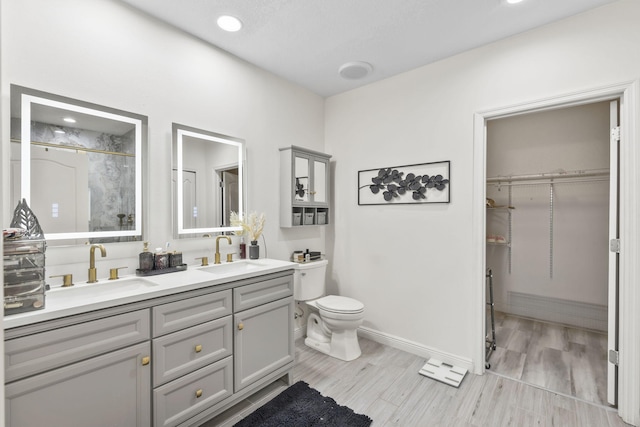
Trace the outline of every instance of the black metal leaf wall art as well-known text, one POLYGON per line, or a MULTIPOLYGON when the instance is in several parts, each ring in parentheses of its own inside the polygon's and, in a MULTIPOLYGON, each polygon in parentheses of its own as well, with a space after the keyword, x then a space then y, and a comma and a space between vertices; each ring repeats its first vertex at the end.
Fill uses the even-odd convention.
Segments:
POLYGON ((359 195, 358 204, 417 203, 449 203, 450 167, 450 161, 442 162, 428 163, 395 167, 390 167, 371 170, 359 171, 359 195), (405 173, 402 169, 406 169, 412 172, 405 173))
POLYGON ((371 178, 372 184, 368 186, 373 194, 382 193, 384 200, 391 201, 393 198, 402 196, 409 193, 414 200, 426 199, 427 190, 433 188, 439 191, 443 191, 449 182, 449 180, 444 178, 441 174, 433 175, 417 175, 413 173, 409 173, 403 178, 404 173, 396 169, 388 168, 382 168, 375 177, 371 178))

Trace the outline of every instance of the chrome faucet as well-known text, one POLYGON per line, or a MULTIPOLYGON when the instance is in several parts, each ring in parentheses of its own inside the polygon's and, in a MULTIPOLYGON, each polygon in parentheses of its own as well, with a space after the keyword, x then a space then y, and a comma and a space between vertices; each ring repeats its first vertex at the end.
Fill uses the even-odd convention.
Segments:
POLYGON ((220 257, 219 246, 219 242, 222 238, 226 239, 229 245, 231 245, 232 241, 230 237, 228 236, 221 235, 216 237, 216 245, 215 260, 214 264, 221 264, 220 257))
POLYGON ((97 271, 95 265, 95 249, 98 248, 100 249, 102 257, 106 257, 107 253, 105 247, 101 244, 92 244, 90 247, 90 263, 88 273, 88 279, 87 283, 97 283, 97 271))

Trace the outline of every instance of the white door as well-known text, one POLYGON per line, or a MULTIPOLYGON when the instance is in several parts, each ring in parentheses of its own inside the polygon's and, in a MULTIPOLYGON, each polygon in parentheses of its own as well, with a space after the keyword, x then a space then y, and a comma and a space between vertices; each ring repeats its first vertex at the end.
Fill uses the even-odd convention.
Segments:
MULTIPOLYGON (((31 145, 31 198, 29 204, 30 209, 34 212, 45 235, 49 233, 81 232, 90 231, 89 190, 87 186, 88 176, 88 162, 86 153, 66 150, 50 149, 31 145), (53 184, 61 180, 66 183, 65 187, 53 184)), ((21 189, 20 160, 11 160, 12 175, 11 202, 15 203, 20 200, 21 189)), ((12 159, 19 159, 19 153, 12 153, 12 159)), ((11 144, 12 150, 19 149, 19 144, 11 144)))
POLYGON ((183 170, 183 228, 187 229, 190 228, 198 228, 198 218, 201 213, 198 212, 198 208, 196 192, 196 171, 191 171, 183 170))
POLYGON ((618 119, 619 115, 619 100, 610 101, 610 183, 609 234, 610 244, 608 276, 608 365, 608 378, 607 399, 609 404, 616 405, 617 401, 617 384, 618 324, 618 254, 617 247, 619 243, 618 212, 618 191, 619 175, 618 171, 619 157, 620 131, 618 119))
POLYGON ((229 220, 231 212, 239 212, 239 190, 238 169, 234 168, 228 170, 222 171, 222 193, 221 197, 222 201, 221 206, 221 211, 222 217, 220 223, 221 226, 229 226, 229 220))
MULTIPOLYGON (((182 184, 183 190, 183 198, 182 209, 183 213, 182 228, 186 229, 197 228, 198 210, 196 199, 196 171, 183 170, 183 180, 182 184)), ((172 184, 174 187, 174 191, 176 191, 177 172, 174 168, 172 171, 172 184)), ((174 207, 174 217, 177 218, 177 212, 175 211, 176 207, 174 207)))

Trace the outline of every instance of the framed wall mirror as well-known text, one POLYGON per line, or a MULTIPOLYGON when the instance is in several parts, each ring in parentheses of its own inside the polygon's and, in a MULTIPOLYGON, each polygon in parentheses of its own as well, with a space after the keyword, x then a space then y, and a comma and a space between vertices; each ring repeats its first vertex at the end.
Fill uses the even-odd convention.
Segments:
POLYGON ((147 117, 11 84, 11 209, 24 198, 38 219, 47 241, 60 241, 52 244, 83 244, 88 241, 101 243, 142 240, 143 188, 142 160, 146 149, 147 117))
POLYGON ((173 123, 172 163, 173 175, 172 182, 174 206, 174 228, 176 237, 198 237, 205 233, 221 233, 237 231, 242 228, 230 226, 230 212, 243 213, 245 193, 244 184, 244 141, 238 138, 173 123))

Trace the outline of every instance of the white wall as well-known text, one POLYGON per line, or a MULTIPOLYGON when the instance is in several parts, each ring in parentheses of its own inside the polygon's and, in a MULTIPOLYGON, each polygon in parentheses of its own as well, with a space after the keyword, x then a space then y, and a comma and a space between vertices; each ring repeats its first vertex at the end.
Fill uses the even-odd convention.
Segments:
POLYGON ((335 222, 327 243, 332 257, 331 272, 334 290, 362 300, 366 307, 365 328, 390 339, 397 339, 423 349, 451 354, 463 361, 472 359, 477 352, 476 324, 472 299, 478 280, 474 276, 473 264, 478 250, 472 242, 474 113, 632 80, 640 77, 640 57, 634 54, 640 42, 640 2, 633 0, 622 1, 370 85, 326 99, 325 150, 336 158, 334 186, 335 222), (357 170, 441 160, 451 160, 451 203, 446 205, 357 206, 357 170))
MULTIPOLYGON (((2 106, 8 106, 10 83, 149 116, 149 205, 146 221, 150 247, 164 246, 165 241, 172 241, 171 248, 184 250, 184 261, 195 265, 195 256, 213 255, 214 242, 210 239, 172 240, 171 209, 171 123, 175 122, 244 139, 246 143, 248 174, 248 209, 266 213, 267 221, 264 233, 269 257, 287 260, 293 250, 308 247, 324 251, 324 230, 318 229, 299 232, 281 231, 278 224, 278 148, 294 144, 317 150, 323 150, 324 102, 322 98, 138 12, 116 0, 64 0, 53 2, 47 0, 3 1, 2 26, 2 106)), ((47 274, 73 273, 76 281, 85 281, 89 251, 84 247, 62 249, 50 247, 47 252, 47 274)), ((108 256, 97 260, 98 277, 107 277, 109 267, 128 265, 123 274, 134 273, 142 243, 106 244, 108 256)), ((8 200, 8 168, 3 164, 4 223, 8 223, 12 209, 8 200)), ((8 114, 3 117, 3 141, 8 141, 8 114)), ((4 159, 8 159, 8 144, 3 143, 4 159)))

